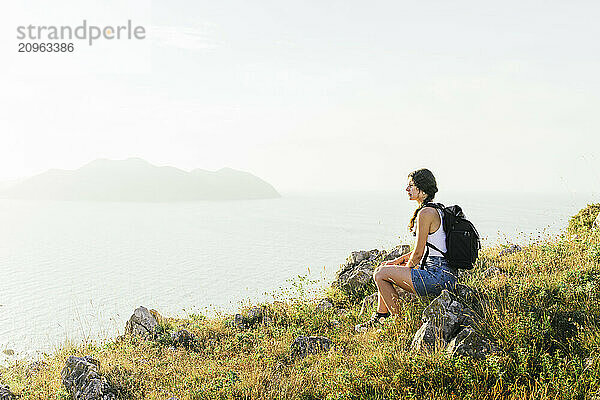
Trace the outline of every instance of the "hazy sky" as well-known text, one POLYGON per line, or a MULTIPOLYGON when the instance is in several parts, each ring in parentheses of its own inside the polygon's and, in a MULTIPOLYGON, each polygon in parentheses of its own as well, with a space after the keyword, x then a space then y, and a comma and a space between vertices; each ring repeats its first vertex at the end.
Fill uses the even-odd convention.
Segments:
POLYGON ((0 4, 0 181, 31 175, 52 168, 74 169, 94 159, 140 157, 159 165, 215 170, 226 166, 255 173, 282 191, 404 188, 408 171, 421 167, 433 169, 442 190, 471 190, 546 191, 559 193, 599 191, 600 185, 600 23, 600 3, 579 1, 274 1, 36 1, 9 0, 0 4), (18 54, 17 25, 81 25, 83 19, 100 26, 126 24, 128 19, 147 28, 145 41, 99 41, 91 46, 76 40, 74 53, 18 54))

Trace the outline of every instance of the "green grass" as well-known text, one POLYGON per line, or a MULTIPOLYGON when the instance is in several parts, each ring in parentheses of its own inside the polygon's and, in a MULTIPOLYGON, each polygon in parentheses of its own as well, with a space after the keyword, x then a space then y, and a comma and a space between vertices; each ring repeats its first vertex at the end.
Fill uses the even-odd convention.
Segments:
POLYGON ((587 230, 591 229, 594 222, 596 218, 600 212, 600 202, 595 204, 590 204, 586 207, 579 211, 575 216, 571 217, 568 227, 568 231, 573 234, 575 234, 583 230, 587 230))
POLYGON ((414 354, 409 351, 410 341, 420 325, 421 312, 427 304, 423 299, 403 303, 400 316, 382 329, 361 334, 352 333, 354 325, 366 318, 358 316, 360 304, 355 297, 331 290, 328 295, 344 313, 332 309, 320 312, 302 287, 304 278, 298 281, 298 294, 296 298, 263 305, 271 321, 241 332, 230 325, 232 316, 208 319, 195 314, 188 320, 167 319, 161 323, 161 335, 154 342, 129 337, 107 343, 65 347, 45 360, 47 366, 36 374, 27 375, 27 364, 20 362, 1 370, 0 383, 9 385, 16 394, 28 399, 69 399, 60 381, 60 372, 68 355, 90 355, 101 362, 101 371, 119 390, 120 399, 167 399, 173 395, 181 399, 386 399, 401 398, 430 399, 590 399, 600 395, 600 234, 582 225, 562 235, 524 247, 523 251, 499 258, 499 248, 486 248, 465 283, 480 291, 482 328, 504 351, 481 361, 450 357, 442 351, 429 354, 414 354), (298 335, 320 335, 329 337, 335 344, 329 352, 297 360, 291 358, 290 345, 298 335), (197 336, 198 350, 171 349, 170 332, 183 326, 197 336), (507 274, 484 279, 482 272, 491 266, 498 266, 507 274))

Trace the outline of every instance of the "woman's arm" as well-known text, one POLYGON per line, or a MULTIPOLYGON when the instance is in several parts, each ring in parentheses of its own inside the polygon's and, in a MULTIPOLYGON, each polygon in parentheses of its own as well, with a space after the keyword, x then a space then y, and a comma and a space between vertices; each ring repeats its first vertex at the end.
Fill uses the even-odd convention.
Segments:
POLYGON ((428 208, 424 208, 417 214, 416 231, 416 242, 415 247, 406 265, 411 268, 418 265, 425 251, 426 244, 431 225, 433 221, 434 212, 437 213, 436 209, 428 208))

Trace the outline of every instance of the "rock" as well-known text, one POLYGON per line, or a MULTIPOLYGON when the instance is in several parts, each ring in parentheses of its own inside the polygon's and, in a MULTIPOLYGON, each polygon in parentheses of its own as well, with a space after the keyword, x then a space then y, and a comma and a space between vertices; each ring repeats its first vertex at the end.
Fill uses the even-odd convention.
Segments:
MULTIPOLYGON (((460 301, 462 303, 468 306, 471 310, 475 312, 475 315, 482 315, 484 308, 489 307, 489 302, 488 298, 472 288, 466 285, 462 284, 456 284, 454 292, 460 301)), ((472 314, 471 317, 475 317, 472 314)))
POLYGON ((0 385, 0 400, 15 400, 16 398, 16 396, 10 391, 8 386, 6 386, 0 385))
POLYGON ((268 320, 264 315, 262 307, 254 307, 247 312, 245 316, 239 313, 234 315, 234 326, 239 329, 247 329, 259 323, 268 320))
POLYGON ((409 245, 400 245, 388 252, 384 250, 356 251, 351 253, 336 275, 336 279, 331 286, 339 288, 347 293, 360 290, 372 280, 372 275, 375 268, 378 264, 386 260, 390 260, 399 256, 409 251, 409 245))
POLYGON ((327 351, 331 348, 332 344, 331 340, 325 337, 314 336, 310 336, 306 337, 300 336, 295 339, 291 346, 292 358, 303 358, 310 354, 318 354, 316 353, 327 351))
POLYGON ((236 328, 241 329, 245 329, 246 327, 244 323, 244 318, 241 314, 237 313, 239 314, 235 314, 233 323, 236 328))
POLYGON ((371 252, 367 251, 355 251, 351 253, 351 254, 347 259, 347 264, 350 265, 356 265, 363 261, 363 260, 367 260, 371 256, 371 252))
POLYGON ((334 307, 333 303, 328 299, 324 298, 326 299, 322 299, 317 303, 316 308, 317 311, 322 312, 326 310, 330 309, 334 307))
POLYGON ((504 271, 503 270, 495 266, 493 266, 488 268, 482 273, 483 277, 489 279, 497 276, 504 275, 504 271))
POLYGON ((455 286, 454 294, 461 300, 469 304, 473 304, 478 302, 479 298, 479 294, 472 288, 464 284, 457 283, 455 286))
POLYGON ((483 359, 491 354, 499 352, 499 350, 492 342, 492 341, 482 336, 469 327, 466 327, 461 330, 455 338, 453 338, 446 350, 448 354, 455 356, 462 356, 471 357, 477 359, 483 359))
POLYGON ((476 291, 465 285, 459 284, 456 288, 456 294, 445 290, 426 307, 422 316, 423 324, 413 337, 411 348, 417 351, 437 350, 447 345, 446 351, 450 354, 460 356, 467 356, 475 358, 482 358, 499 350, 489 339, 479 334, 474 330, 476 315, 469 305, 473 305, 479 309, 480 305, 476 291))
POLYGON ((519 245, 513 244, 499 252, 498 256, 500 257, 505 256, 521 251, 522 249, 519 245))
POLYGON ((474 318, 474 314, 472 310, 461 302, 457 296, 447 290, 443 290, 441 294, 430 303, 424 310, 422 316, 423 322, 431 322, 440 329, 440 333, 446 342, 449 342, 453 337, 463 326, 472 324, 474 318))
POLYGON ((93 359, 90 356, 80 357, 71 356, 67 359, 66 364, 61 373, 62 383, 75 400, 116 400, 117 398, 115 389, 111 387, 107 380, 98 373, 99 362, 93 359))
POLYGON ((261 307, 254 307, 248 311, 247 318, 248 324, 249 322, 252 326, 253 325, 262 321, 263 316, 263 311, 261 307))
POLYGON ((30 363, 26 370, 26 375, 27 377, 31 377, 35 375, 47 367, 47 364, 43 361, 37 361, 30 363))
POLYGON ((355 268, 344 275, 339 277, 338 281, 338 287, 345 292, 351 292, 356 291, 361 289, 371 281, 374 269, 375 269, 374 265, 361 264, 355 268))
MULTIPOLYGON (((459 295, 452 293, 447 290, 443 290, 440 295, 433 300, 424 310, 422 316, 423 324, 414 336, 412 341, 411 348, 418 351, 439 349, 451 342, 458 332, 466 326, 473 326, 475 319, 475 314, 472 310, 459 295)), ((473 296, 472 289, 465 285, 461 285, 464 286, 458 290, 461 296, 468 297, 473 296)))
POLYGON ((15 354, 14 350, 10 349, 7 349, 3 350, 3 352, 5 355, 12 356, 15 354))
POLYGON ((171 333, 171 337, 173 341, 176 346, 185 348, 186 350, 190 350, 194 349, 196 345, 196 341, 194 335, 184 329, 182 329, 175 332, 171 333))
POLYGON ((388 253, 384 256, 384 261, 392 260, 401 256, 409 252, 410 252, 410 246, 405 244, 403 244, 395 247, 388 253))
POLYGON ((439 330, 432 321, 427 321, 421 326, 414 336, 411 345, 411 349, 415 351, 422 352, 430 351, 445 347, 447 343, 439 332, 439 330))
POLYGON ((599 213, 594 221, 592 225, 594 229, 600 229, 600 213, 599 213))
POLYGON ((127 322, 125 328, 125 334, 130 335, 140 335, 146 337, 150 336, 151 338, 156 333, 156 329, 158 325, 157 318, 146 308, 140 305, 134 312, 134 313, 127 322))

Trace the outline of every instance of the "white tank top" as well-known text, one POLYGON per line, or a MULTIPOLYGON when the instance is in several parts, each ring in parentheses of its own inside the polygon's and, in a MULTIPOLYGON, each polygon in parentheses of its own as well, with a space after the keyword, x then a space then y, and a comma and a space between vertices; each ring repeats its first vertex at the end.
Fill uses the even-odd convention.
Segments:
MULTIPOLYGON (((443 218, 441 210, 437 209, 440 216, 440 225, 438 229, 433 233, 428 234, 427 242, 433 245, 445 253, 447 251, 446 244, 446 235, 443 229, 443 218)), ((444 256, 440 252, 432 248, 429 248, 429 256, 444 256)))

